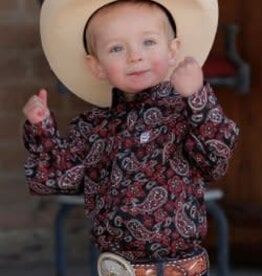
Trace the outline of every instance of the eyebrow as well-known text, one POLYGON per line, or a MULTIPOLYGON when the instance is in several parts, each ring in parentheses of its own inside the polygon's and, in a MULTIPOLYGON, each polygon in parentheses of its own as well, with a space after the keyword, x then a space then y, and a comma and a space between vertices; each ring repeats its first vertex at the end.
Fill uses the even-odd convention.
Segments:
MULTIPOLYGON (((103 47, 110 47, 112 45, 122 43, 122 38, 120 37, 117 37, 104 41, 103 45, 105 46, 103 47)), ((146 36, 150 36, 154 38, 155 37, 159 37, 160 35, 161 34, 154 31, 146 31, 142 33, 142 37, 146 36)))

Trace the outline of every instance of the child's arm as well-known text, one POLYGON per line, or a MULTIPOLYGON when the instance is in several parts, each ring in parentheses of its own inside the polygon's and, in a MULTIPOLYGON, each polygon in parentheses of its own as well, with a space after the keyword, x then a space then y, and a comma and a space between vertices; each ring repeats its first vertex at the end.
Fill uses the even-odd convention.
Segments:
POLYGON ((184 153, 188 158, 202 173, 204 179, 210 181, 219 178, 225 174, 228 166, 229 160, 235 147, 239 131, 238 127, 233 121, 226 117, 211 87, 207 84, 203 85, 203 74, 201 68, 193 58, 186 58, 175 70, 171 80, 176 91, 183 96, 186 102, 186 106, 185 115, 189 123, 189 130, 186 136, 184 146, 184 153))
POLYGON ((226 174, 228 168, 229 162, 237 143, 239 133, 239 129, 235 122, 234 122, 225 115, 210 85, 206 84, 200 91, 187 98, 187 115, 190 127, 190 129, 184 144, 184 149, 191 160, 202 171, 204 179, 208 181, 215 180, 226 174))
POLYGON ((24 126, 24 144, 29 153, 28 157, 25 164, 25 169, 27 182, 32 193, 41 194, 53 194, 58 193, 71 194, 80 193, 82 189, 82 185, 84 172, 84 167, 82 163, 85 154, 85 150, 88 150, 88 146, 84 138, 80 133, 77 120, 73 122, 69 136, 66 138, 61 138, 57 129, 55 121, 47 106, 47 91, 41 90, 38 95, 31 97, 24 107, 23 111, 28 120, 26 122, 24 126))

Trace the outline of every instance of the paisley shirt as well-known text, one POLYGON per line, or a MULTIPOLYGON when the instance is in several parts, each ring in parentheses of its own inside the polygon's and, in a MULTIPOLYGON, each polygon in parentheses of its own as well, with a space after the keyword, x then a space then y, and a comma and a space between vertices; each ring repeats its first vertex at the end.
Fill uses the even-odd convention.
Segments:
POLYGON ((206 183, 214 180, 225 174, 238 134, 238 129, 235 123, 224 115, 216 97, 208 83, 202 90, 187 98, 182 97, 174 90, 168 81, 157 86, 139 93, 133 101, 126 101, 122 91, 113 90, 113 104, 111 108, 93 108, 72 121, 69 136, 61 139, 53 115, 35 126, 26 121, 24 128, 24 141, 29 153, 25 166, 27 181, 32 193, 41 195, 60 194, 84 194, 85 209, 92 222, 92 233, 95 242, 102 251, 115 252, 130 260, 149 259, 159 259, 167 257, 176 257, 199 244, 206 233, 207 227, 204 194, 206 183))

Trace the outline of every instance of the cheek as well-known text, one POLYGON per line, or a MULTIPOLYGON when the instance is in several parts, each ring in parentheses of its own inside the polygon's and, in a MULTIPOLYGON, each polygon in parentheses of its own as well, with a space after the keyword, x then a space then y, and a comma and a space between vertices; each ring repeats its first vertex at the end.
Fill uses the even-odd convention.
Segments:
POLYGON ((167 57, 165 56, 160 56, 162 57, 154 58, 153 57, 151 64, 154 69, 154 71, 160 74, 164 74, 168 71, 169 67, 169 62, 167 57))
POLYGON ((114 83, 119 79, 120 79, 123 73, 123 69, 121 65, 121 63, 117 62, 118 63, 111 62, 113 63, 108 63, 104 65, 104 70, 106 74, 107 79, 111 82, 114 83))
POLYGON ((113 62, 109 60, 108 62, 108 60, 105 62, 103 62, 103 66, 104 70, 108 76, 111 75, 120 70, 119 68, 119 66, 120 68, 119 63, 113 62))
POLYGON ((117 66, 109 66, 107 69, 107 74, 110 79, 114 79, 121 74, 119 73, 121 72, 119 67, 117 66))

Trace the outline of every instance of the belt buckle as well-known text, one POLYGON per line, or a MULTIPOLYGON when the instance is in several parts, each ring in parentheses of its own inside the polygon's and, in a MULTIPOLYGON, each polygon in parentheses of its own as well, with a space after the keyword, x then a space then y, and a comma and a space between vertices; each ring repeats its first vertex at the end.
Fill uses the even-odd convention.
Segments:
POLYGON ((132 266, 129 261, 126 260, 122 257, 112 253, 106 252, 100 255, 98 259, 97 265, 98 273, 99 276, 134 276, 135 274, 134 270, 132 266))

